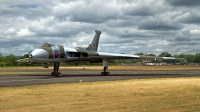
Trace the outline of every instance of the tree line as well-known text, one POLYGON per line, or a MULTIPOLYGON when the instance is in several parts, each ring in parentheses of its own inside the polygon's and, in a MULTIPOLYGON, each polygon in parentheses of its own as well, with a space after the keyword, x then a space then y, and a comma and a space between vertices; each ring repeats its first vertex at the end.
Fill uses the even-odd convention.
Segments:
POLYGON ((16 62, 16 60, 21 59, 28 58, 29 56, 29 54, 24 54, 24 56, 15 56, 14 54, 6 55, 8 56, 3 56, 1 52, 0 54, 0 67, 9 66, 35 66, 40 65, 42 64, 32 63, 20 63, 16 62))
MULTIPOLYGON (((192 54, 183 54, 173 55, 167 52, 163 52, 157 57, 170 57, 181 58, 185 58, 182 60, 162 60, 162 62, 172 63, 191 64, 189 63, 200 63, 200 53, 192 54)), ((3 56, 1 52, 0 54, 0 67, 9 66, 41 66, 41 64, 35 63, 21 63, 15 62, 16 60, 21 59, 27 58, 29 57, 29 53, 27 54, 22 55, 24 56, 15 56, 14 54, 6 55, 8 56, 3 56)), ((122 61, 118 61, 115 63, 116 65, 122 63, 122 62, 129 63, 136 63, 142 61, 140 60, 120 60, 122 61)), ((142 53, 137 53, 134 55, 141 55, 152 56, 156 56, 156 55, 152 53, 150 54, 145 54, 141 52, 142 53)), ((82 64, 85 65, 98 65, 100 64, 87 63, 82 64)), ((151 60, 154 62, 161 62, 160 60, 151 60)))

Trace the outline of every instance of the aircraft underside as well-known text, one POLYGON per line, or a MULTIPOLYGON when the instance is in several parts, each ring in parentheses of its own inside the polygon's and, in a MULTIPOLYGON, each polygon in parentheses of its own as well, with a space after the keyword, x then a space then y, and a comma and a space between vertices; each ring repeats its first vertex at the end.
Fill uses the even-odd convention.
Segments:
MULTIPOLYGON (((59 71, 60 63, 59 62, 55 62, 54 65, 52 73, 51 71, 51 76, 60 77, 61 77, 61 73, 59 71)), ((111 74, 108 72, 107 73, 109 61, 107 60, 103 60, 103 71, 101 73, 102 76, 107 76, 111 74)), ((48 65, 47 64, 43 64, 44 69, 45 68, 48 68, 48 65)))

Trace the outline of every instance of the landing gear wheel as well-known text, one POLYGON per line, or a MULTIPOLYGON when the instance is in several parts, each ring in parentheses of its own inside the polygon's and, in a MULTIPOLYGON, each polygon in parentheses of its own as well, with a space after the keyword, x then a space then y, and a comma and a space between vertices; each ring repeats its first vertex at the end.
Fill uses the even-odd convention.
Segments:
POLYGON ((55 77, 61 77, 61 73, 60 72, 56 72, 58 73, 55 73, 55 77))
POLYGON ((60 77, 61 77, 61 73, 59 71, 58 73, 60 63, 54 63, 54 65, 53 72, 51 72, 51 76, 60 77))
POLYGON ((102 72, 101 75, 104 76, 109 76, 111 74, 108 72, 102 72))
POLYGON ((55 72, 51 72, 51 76, 55 76, 55 72))
POLYGON ((109 69, 108 68, 108 60, 103 60, 103 67, 104 65, 103 72, 100 74, 103 76, 109 76, 111 74, 105 70, 109 69))

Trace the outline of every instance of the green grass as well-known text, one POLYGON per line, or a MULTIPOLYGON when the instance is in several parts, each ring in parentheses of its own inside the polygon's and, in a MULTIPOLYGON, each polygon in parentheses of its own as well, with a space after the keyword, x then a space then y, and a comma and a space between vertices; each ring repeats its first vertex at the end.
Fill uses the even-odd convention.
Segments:
POLYGON ((124 112, 133 111, 167 111, 165 112, 174 111, 192 111, 192 112, 200 110, 200 77, 192 77, 188 78, 171 78, 143 79, 139 79, 123 81, 99 82, 85 83, 61 84, 41 85, 17 87, 10 87, 0 88, 0 111, 32 111, 36 112, 51 111, 58 111, 77 112, 84 111, 82 112, 107 111, 112 112, 120 111, 124 112))

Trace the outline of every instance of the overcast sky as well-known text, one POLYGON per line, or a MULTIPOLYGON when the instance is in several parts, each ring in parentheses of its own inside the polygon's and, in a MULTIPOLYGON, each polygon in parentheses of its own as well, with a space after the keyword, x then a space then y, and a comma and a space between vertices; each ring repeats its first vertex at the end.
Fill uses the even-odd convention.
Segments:
POLYGON ((76 46, 87 47, 94 34, 95 29, 102 31, 99 48, 98 51, 105 52, 120 53, 133 54, 141 52, 146 53, 153 53, 157 55, 163 52, 168 52, 174 55, 182 53, 187 54, 194 54, 200 51, 200 0, 83 0, 9 0, 0 0, 0 52, 4 55, 14 54, 15 55, 23 55, 39 47, 45 42, 50 42, 56 44, 70 46, 76 46))

